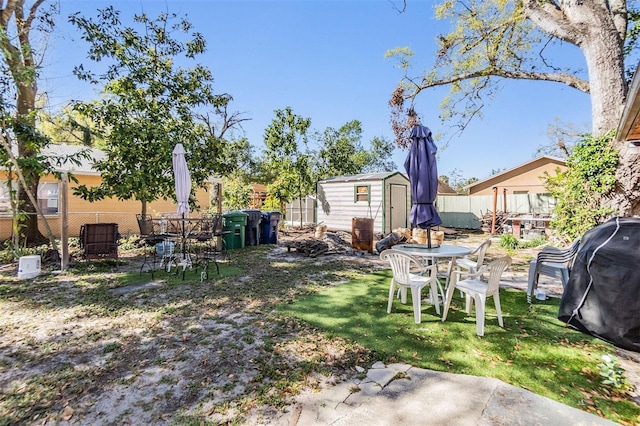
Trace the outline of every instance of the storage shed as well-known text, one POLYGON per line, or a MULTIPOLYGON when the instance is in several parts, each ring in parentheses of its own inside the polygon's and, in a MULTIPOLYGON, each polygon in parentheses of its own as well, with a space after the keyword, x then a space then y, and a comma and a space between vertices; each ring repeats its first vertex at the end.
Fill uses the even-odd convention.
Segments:
POLYGON ((329 229, 351 231, 353 218, 374 218, 373 232, 386 234, 399 227, 410 227, 408 216, 411 201, 409 183, 409 179, 403 173, 397 172, 390 172, 350 175, 335 177, 317 182, 316 222, 325 224, 329 229))

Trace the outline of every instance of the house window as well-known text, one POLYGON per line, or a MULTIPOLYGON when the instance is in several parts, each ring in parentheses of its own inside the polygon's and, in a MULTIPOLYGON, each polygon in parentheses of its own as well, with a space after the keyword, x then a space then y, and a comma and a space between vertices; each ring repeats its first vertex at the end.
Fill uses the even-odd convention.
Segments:
POLYGON ((0 213, 5 212, 11 211, 11 207, 9 195, 9 191, 8 186, 6 182, 0 182, 0 213))
POLYGON ((40 208, 44 214, 58 214, 58 199, 59 195, 58 188, 58 183, 41 183, 38 188, 38 203, 40 208))
POLYGON ((357 185, 356 187, 355 185, 354 198, 354 202, 358 202, 362 201, 366 202, 370 202, 370 185, 357 185))

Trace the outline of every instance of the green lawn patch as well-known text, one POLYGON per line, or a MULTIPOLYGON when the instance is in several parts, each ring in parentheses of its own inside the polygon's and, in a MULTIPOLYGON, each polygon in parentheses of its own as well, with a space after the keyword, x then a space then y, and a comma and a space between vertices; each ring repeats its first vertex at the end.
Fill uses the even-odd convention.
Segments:
POLYGON ((568 327, 557 319, 559 300, 555 299, 528 305, 524 291, 502 290, 500 294, 505 328, 499 328, 492 300, 488 303, 484 338, 476 335, 475 312, 468 316, 464 310, 464 300, 456 294, 446 322, 442 322, 434 307, 423 303, 422 324, 415 324, 409 294, 406 306, 394 299, 391 315, 386 313, 390 271, 386 271, 362 276, 347 283, 301 297, 293 303, 279 307, 281 314, 294 316, 330 333, 352 340, 369 349, 381 354, 386 362, 399 361, 419 367, 433 370, 496 378, 582 410, 598 413, 616 422, 636 424, 640 418, 640 407, 629 399, 611 393, 610 389, 601 384, 598 367, 602 354, 615 352, 613 346, 568 327))

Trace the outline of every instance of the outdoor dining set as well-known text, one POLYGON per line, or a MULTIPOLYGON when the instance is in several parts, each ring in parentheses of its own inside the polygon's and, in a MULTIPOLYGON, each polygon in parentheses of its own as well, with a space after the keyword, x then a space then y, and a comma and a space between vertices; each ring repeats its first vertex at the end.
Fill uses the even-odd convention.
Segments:
MULTIPOLYGON (((389 262, 393 276, 390 283, 387 313, 391 313, 394 298, 398 297, 404 305, 407 301, 407 290, 411 291, 415 324, 421 323, 421 303, 424 301, 435 306, 436 314, 442 315, 442 321, 446 321, 454 294, 458 290, 465 298, 465 311, 470 314, 474 304, 478 336, 484 336, 485 308, 487 297, 493 297, 499 325, 503 326, 502 312, 500 303, 499 288, 502 274, 511 264, 512 260, 508 255, 485 263, 486 252, 491 245, 491 238, 487 238, 473 250, 463 246, 440 244, 435 244, 430 247, 426 244, 398 244, 380 254, 382 260, 389 262), (424 300, 421 293, 423 288, 428 289, 428 295, 424 300), (443 258, 447 260, 446 265, 442 265, 443 258), (439 309, 442 303, 444 312, 439 309)), ((537 290, 539 277, 543 275, 559 279, 563 287, 567 286, 571 268, 576 256, 580 240, 576 239, 568 248, 544 247, 530 263, 527 290, 527 300, 530 304, 535 293, 538 299, 544 300, 537 290)))
POLYGON ((213 264, 219 274, 218 259, 229 259, 229 254, 223 238, 228 231, 222 230, 222 214, 203 214, 197 217, 185 217, 174 215, 164 215, 155 219, 150 215, 144 215, 137 214, 141 237, 150 248, 145 257, 139 271, 148 270, 153 275, 156 270, 164 270, 168 272, 181 270, 184 279, 187 270, 200 270, 201 281, 209 278, 209 267, 213 264))
POLYGON ((390 283, 387 313, 391 312, 393 301, 397 294, 402 303, 406 303, 407 290, 411 291, 415 323, 419 324, 421 320, 422 289, 427 287, 429 291, 427 301, 435 306, 436 314, 441 315, 440 305, 444 304, 442 315, 442 321, 446 320, 454 293, 458 290, 465 295, 466 310, 469 314, 475 301, 477 332, 479 336, 484 335, 485 302, 489 295, 493 297, 497 313, 499 325, 503 326, 499 294, 499 284, 501 276, 511 263, 511 258, 507 256, 495 260, 483 266, 484 256, 491 243, 491 239, 487 239, 474 250, 462 246, 450 245, 401 244, 381 252, 381 259, 389 262, 393 275, 390 283), (441 271, 438 266, 438 260, 445 258, 450 259, 441 271), (475 259, 469 257, 473 253, 475 259), (489 279, 484 279, 485 274, 489 279))
MULTIPOLYGON (((501 257, 485 264, 484 257, 491 243, 490 237, 473 250, 461 246, 431 243, 431 228, 443 224, 435 205, 438 182, 436 159, 437 148, 428 127, 417 124, 410 129, 411 145, 404 166, 410 181, 412 205, 409 218, 415 230, 425 230, 428 237, 428 244, 397 244, 381 252, 381 258, 389 262, 393 275, 390 284, 387 312, 391 313, 394 297, 398 297, 406 304, 407 290, 411 291, 415 324, 421 323, 422 289, 426 287, 429 291, 427 301, 435 306, 436 314, 440 315, 440 305, 443 304, 442 321, 446 321, 454 293, 458 290, 465 298, 465 310, 469 315, 475 302, 477 335, 484 336, 485 306, 488 297, 493 297, 499 325, 503 327, 503 321, 499 294, 500 280, 503 273, 513 262, 509 256, 501 257), (438 269, 438 260, 449 259, 446 268, 438 269)), ((545 248, 531 264, 527 290, 528 302, 536 290, 539 275, 546 275, 561 279, 564 287, 568 280, 569 271, 578 245, 577 241, 568 249, 545 248)))

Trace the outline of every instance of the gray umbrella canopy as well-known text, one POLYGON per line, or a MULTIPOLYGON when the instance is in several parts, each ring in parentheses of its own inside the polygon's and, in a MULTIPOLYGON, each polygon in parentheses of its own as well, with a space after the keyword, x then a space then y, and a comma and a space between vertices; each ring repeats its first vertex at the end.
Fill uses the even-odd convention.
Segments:
POLYGON ((412 204, 410 215, 411 222, 414 226, 425 229, 442 223, 434 204, 437 195, 438 179, 436 160, 437 147, 433 141, 430 130, 424 126, 419 125, 412 127, 410 136, 412 141, 410 150, 404 165, 410 181, 412 204))
POLYGON ((177 210, 178 215, 184 215, 189 213, 189 198, 191 190, 191 179, 185 156, 186 152, 182 144, 178 142, 173 151, 173 169, 175 181, 176 198, 178 203, 177 210))

